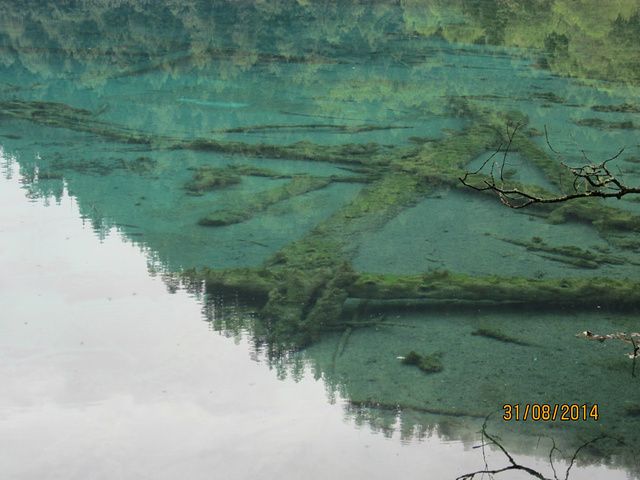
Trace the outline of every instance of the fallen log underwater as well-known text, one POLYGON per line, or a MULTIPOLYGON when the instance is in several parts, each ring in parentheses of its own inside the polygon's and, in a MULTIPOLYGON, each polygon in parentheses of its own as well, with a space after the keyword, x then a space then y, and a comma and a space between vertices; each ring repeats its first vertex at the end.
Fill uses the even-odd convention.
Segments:
MULTIPOLYGON (((510 132, 503 126, 510 121, 504 115, 480 111, 458 132, 424 145, 391 148, 372 143, 361 144, 325 145, 301 142, 290 145, 251 144, 206 138, 184 139, 152 134, 98 119, 92 112, 53 102, 32 101, 15 99, 0 101, 0 115, 54 127, 89 133, 113 141, 146 145, 149 150, 177 150, 216 151, 254 159, 271 158, 353 165, 364 168, 363 187, 356 197, 312 229, 307 235, 272 254, 261 267, 222 270, 208 269, 184 272, 183 277, 203 280, 209 293, 233 290, 246 297, 253 297, 267 331, 287 340, 279 343, 302 346, 314 341, 321 332, 337 324, 346 298, 451 300, 455 301, 594 306, 609 304, 625 307, 640 305, 640 283, 632 280, 597 277, 585 278, 533 278, 492 275, 478 277, 445 271, 434 271, 419 275, 389 275, 356 272, 349 263, 357 249, 358 241, 439 188, 459 188, 459 179, 466 165, 483 154, 498 151, 510 132)), ((620 242, 628 246, 631 240, 620 237, 640 231, 640 217, 627 210, 603 205, 595 200, 542 208, 535 211, 553 225, 575 220, 590 224, 613 244, 620 242)), ((199 223, 216 229, 227 224, 245 221, 274 203, 331 184, 331 178, 288 178, 289 185, 264 194, 257 194, 246 203, 251 211, 222 218, 219 212, 199 223)), ((552 185, 562 188, 556 161, 522 132, 510 138, 512 149, 542 170, 552 185)), ((211 186, 238 181, 242 174, 277 177, 277 173, 254 170, 229 172, 223 169, 199 170, 186 188, 205 190, 206 185, 195 188, 194 182, 207 182, 211 186), (226 180, 215 176, 227 175, 226 180)))

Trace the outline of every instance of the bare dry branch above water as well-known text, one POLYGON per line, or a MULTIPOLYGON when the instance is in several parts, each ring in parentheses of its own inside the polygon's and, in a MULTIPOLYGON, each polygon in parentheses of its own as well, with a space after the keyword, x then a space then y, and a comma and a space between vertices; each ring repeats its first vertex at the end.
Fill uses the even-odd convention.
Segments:
POLYGON ((557 157, 561 169, 559 173, 558 183, 561 189, 561 195, 551 196, 537 192, 535 188, 526 189, 521 186, 516 186, 506 178, 505 170, 512 165, 507 161, 511 146, 518 131, 525 124, 519 123, 510 129, 507 125, 507 143, 504 149, 502 144, 475 172, 466 172, 464 176, 458 179, 466 186, 477 191, 492 191, 497 194, 502 203, 511 208, 517 209, 538 203, 544 204, 559 203, 580 198, 620 198, 625 195, 640 193, 640 187, 631 187, 626 185, 622 179, 621 171, 615 173, 608 163, 620 156, 626 148, 621 149, 618 153, 598 163, 591 160, 574 138, 574 140, 586 163, 579 166, 571 166, 564 161, 560 152, 553 148, 550 142, 547 130, 545 125, 545 136, 548 147, 557 157), (480 172, 490 165, 488 174, 480 172), (471 180, 475 178, 482 178, 481 182, 477 183, 471 180), (502 159, 494 160, 502 151, 502 159), (563 179, 562 172, 568 174, 563 179))

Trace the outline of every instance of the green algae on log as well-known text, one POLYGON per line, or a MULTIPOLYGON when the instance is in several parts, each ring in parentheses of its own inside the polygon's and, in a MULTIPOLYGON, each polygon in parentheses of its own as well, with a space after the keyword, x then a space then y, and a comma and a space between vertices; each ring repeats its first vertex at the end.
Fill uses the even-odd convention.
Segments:
MULTIPOLYGON (((205 191, 213 190, 227 186, 242 183, 242 176, 250 176, 274 179, 296 179, 302 175, 284 175, 272 169, 256 167, 251 165, 229 165, 226 167, 207 167, 196 169, 192 180, 185 184, 184 188, 194 194, 200 194, 205 191)), ((330 177, 332 181, 366 181, 368 177, 362 177, 351 176, 347 177, 330 177)))
POLYGON ((504 242, 524 247, 529 251, 536 252, 544 252, 537 255, 552 260, 567 263, 577 267, 586 268, 597 269, 600 264, 608 264, 621 265, 630 262, 623 258, 615 256, 583 249, 573 245, 553 246, 548 244, 538 237, 534 237, 531 241, 524 241, 499 237, 495 237, 504 242))
POLYGON ((544 304, 581 306, 614 305, 622 307, 632 307, 640 304, 640 282, 624 279, 615 279, 602 277, 582 278, 552 278, 542 279, 523 277, 508 277, 496 275, 480 277, 441 271, 422 275, 401 275, 363 274, 349 289, 349 295, 356 298, 377 299, 411 299, 456 300, 483 302, 510 302, 537 305, 544 304))
POLYGON ((598 118, 588 118, 582 119, 571 122, 578 126, 583 126, 605 130, 614 130, 618 129, 627 130, 640 129, 640 125, 631 120, 621 121, 609 121, 598 118))
POLYGON ((618 105, 596 105, 591 107, 592 110, 600 112, 609 112, 626 113, 630 113, 635 114, 640 113, 640 106, 636 104, 623 103, 618 105))
POLYGON ((235 174, 230 168, 204 168, 199 170, 193 175, 193 180, 185 185, 185 189, 186 189, 192 192, 199 192, 217 189, 227 186, 241 183, 242 179, 240 175, 235 174))
POLYGON ((541 99, 550 102, 560 104, 566 103, 566 99, 563 98, 552 92, 546 92, 544 93, 535 93, 532 97, 537 99, 541 99))
POLYGON ((514 137, 511 146, 511 151, 517 152, 528 161, 540 168, 544 172, 546 180, 552 185, 561 189, 571 187, 572 179, 566 177, 566 171, 560 164, 557 158, 551 155, 544 149, 539 146, 526 135, 518 133, 514 137))
POLYGON ((300 161, 302 160, 333 163, 373 164, 386 163, 383 157, 377 160, 375 155, 381 152, 381 146, 372 142, 364 144, 351 143, 337 146, 329 146, 314 144, 303 140, 290 145, 277 145, 260 143, 256 144, 247 144, 242 142, 228 141, 222 141, 205 138, 189 140, 165 138, 155 144, 157 148, 190 150, 199 151, 210 151, 241 155, 254 158, 263 158, 284 159, 300 161))
POLYGON ((578 202, 568 202, 560 205, 552 210, 548 217, 548 222, 552 224, 560 224, 572 220, 591 224, 604 236, 608 235, 611 229, 622 231, 636 232, 640 232, 640 216, 630 211, 604 205, 596 199, 585 199, 578 202))
POLYGON ((421 275, 386 275, 355 272, 347 262, 336 268, 319 268, 312 270, 289 269, 280 267, 251 269, 243 268, 218 271, 205 269, 198 273, 191 271, 184 274, 189 280, 204 281, 206 292, 217 295, 227 291, 247 300, 254 312, 256 308, 261 312, 257 321, 261 323, 268 343, 278 351, 305 346, 316 340, 323 332, 342 326, 355 326, 339 320, 346 298, 386 300, 441 300, 485 303, 511 303, 581 308, 590 308, 610 305, 619 308, 636 308, 640 303, 640 283, 625 279, 615 279, 600 277, 573 279, 554 278, 540 279, 496 276, 476 277, 442 271, 421 275))
MULTIPOLYGON (((551 278, 541 279, 525 277, 511 277, 495 275, 480 277, 441 271, 419 275, 392 275, 368 273, 361 273, 357 279, 346 288, 349 298, 388 300, 411 299, 489 302, 507 302, 527 304, 546 304, 584 306, 604 305, 608 304, 631 308, 640 304, 640 282, 627 279, 616 279, 604 277, 576 278, 551 278)), ((191 271, 184 274, 205 281, 207 291, 211 293, 226 289, 236 291, 257 299, 264 299, 273 288, 288 282, 288 276, 301 274, 263 267, 255 270, 244 268, 225 270, 204 269, 198 273, 191 271)), ((305 277, 320 279, 326 278, 326 270, 320 269, 313 271, 307 271, 305 277)))
MULTIPOLYGON (((582 223, 593 226, 600 235, 612 244, 619 244, 618 236, 625 232, 640 232, 640 216, 629 210, 618 208, 602 203, 596 198, 582 198, 578 201, 571 201, 548 204, 537 203, 527 207, 531 211, 535 211, 537 216, 546 218, 547 223, 554 225, 572 222, 582 223)), ((519 182, 505 182, 506 187, 528 192, 534 196, 542 198, 553 198, 557 196, 548 190, 536 185, 524 185, 519 182)), ((490 177, 478 173, 476 180, 479 184, 490 177)), ((492 192, 488 191, 484 194, 492 195, 492 192)))
POLYGON ((153 136, 124 126, 96 119, 93 112, 83 109, 75 108, 65 104, 55 102, 33 101, 15 98, 13 99, 0 101, 0 116, 5 116, 27 120, 37 124, 58 128, 65 128, 70 130, 94 134, 106 138, 127 143, 144 144, 152 144, 153 136))
POLYGON ((317 339, 321 332, 335 325, 342 311, 344 303, 348 295, 347 289, 360 275, 346 262, 334 270, 321 269, 312 275, 298 270, 284 272, 285 281, 268 292, 268 300, 262 311, 262 319, 268 326, 273 335, 272 339, 277 343, 287 345, 304 346, 317 339))
POLYGON ((96 119, 94 113, 87 110, 75 108, 61 103, 15 99, 0 101, 0 115, 23 119, 42 125, 93 134, 108 139, 125 143, 148 145, 152 149, 211 151, 244 155, 249 157, 315 161, 335 163, 370 164, 375 165, 389 163, 389 159, 378 144, 371 142, 363 144, 351 143, 335 146, 318 145, 310 142, 302 141, 291 145, 253 144, 229 141, 221 141, 207 138, 187 139, 154 134, 137 130, 111 122, 96 119))
POLYGON ((394 159, 387 173, 361 190, 357 197, 314 228, 302 239, 287 246, 272 255, 264 265, 271 267, 311 270, 318 268, 334 268, 352 257, 355 240, 380 228, 402 211, 433 191, 440 184, 447 183, 457 185, 458 169, 495 145, 499 135, 496 129, 488 127, 469 127, 462 134, 445 139, 437 144, 405 150, 402 156, 394 159))
POLYGON ((269 257, 265 263, 266 267, 306 270, 313 270, 319 268, 335 268, 351 257, 347 250, 354 239, 379 228, 405 208, 414 204, 425 190, 425 186, 420 184, 418 179, 405 175, 392 174, 366 186, 354 200, 337 211, 330 217, 316 226, 303 238, 286 246, 269 257))
POLYGON ((236 202, 236 206, 229 208, 217 210, 206 216, 198 220, 198 224, 204 226, 221 226, 228 225, 245 221, 253 217, 253 215, 280 201, 284 200, 326 187, 332 181, 330 177, 296 176, 288 183, 279 187, 258 193, 236 202))

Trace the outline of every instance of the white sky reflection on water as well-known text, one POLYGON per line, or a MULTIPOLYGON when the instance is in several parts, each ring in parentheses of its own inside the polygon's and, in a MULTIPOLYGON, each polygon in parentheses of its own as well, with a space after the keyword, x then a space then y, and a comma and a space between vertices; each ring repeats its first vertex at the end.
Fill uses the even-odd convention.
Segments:
MULTIPOLYGON (((212 332, 202 320, 200 303, 181 290, 170 296, 161 280, 148 275, 146 260, 138 247, 124 243, 113 233, 100 243, 88 224, 83 227, 74 200, 65 194, 60 204, 44 208, 41 200, 27 201, 14 167, 11 180, 0 180, 0 270, 0 470, 4 479, 236 479, 389 479, 448 479, 483 467, 479 451, 458 443, 441 443, 437 438, 403 445, 397 435, 390 439, 344 421, 343 404, 328 404, 324 385, 308 374, 299 382, 277 380, 275 372, 250 358, 250 346, 212 332)), ((627 478, 623 472, 592 469, 574 471, 571 479, 627 478)), ((527 466, 545 468, 545 463, 531 460, 527 466)), ((531 478, 524 475, 503 478, 531 478)), ((493 456, 501 466, 503 459, 493 456)))

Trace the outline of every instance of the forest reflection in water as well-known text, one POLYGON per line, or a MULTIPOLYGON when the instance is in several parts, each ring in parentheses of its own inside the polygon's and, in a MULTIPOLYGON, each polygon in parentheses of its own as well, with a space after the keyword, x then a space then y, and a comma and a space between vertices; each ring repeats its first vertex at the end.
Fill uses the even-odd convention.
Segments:
POLYGON ((587 422, 496 424, 516 452, 530 435, 551 435, 565 453, 604 433, 626 440, 582 452, 585 463, 616 462, 634 472, 637 430, 636 384, 623 342, 592 343, 574 336, 587 329, 605 333, 636 330, 639 209, 633 201, 599 203, 595 200, 516 212, 505 209, 493 198, 460 189, 459 176, 501 148, 516 124, 523 126, 513 139, 509 176, 516 185, 553 192, 564 188, 556 159, 541 134, 546 125, 555 146, 572 161, 584 161, 571 136, 593 158, 608 158, 623 145, 629 146, 615 163, 627 182, 637 182, 637 68, 629 54, 638 24, 637 6, 607 6, 594 32, 590 5, 574 10, 557 0, 534 12, 520 2, 427 2, 423 4, 357 4, 169 3, 160 10, 131 0, 118 8, 93 4, 92 10, 32 3, 27 17, 3 2, 3 87, 0 98, 4 156, 17 164, 27 197, 61 201, 66 192, 77 199, 81 215, 104 241, 114 228, 148 255, 151 272, 161 275, 168 288, 206 296, 205 315, 217 331, 251 338, 255 352, 282 376, 298 377, 306 367, 325 382, 330 397, 350 401, 349 415, 385 433, 399 430, 405 440, 447 430, 453 438, 464 437, 504 404, 599 404, 601 419, 587 422), (433 368, 429 371, 401 362, 414 352, 433 368))

